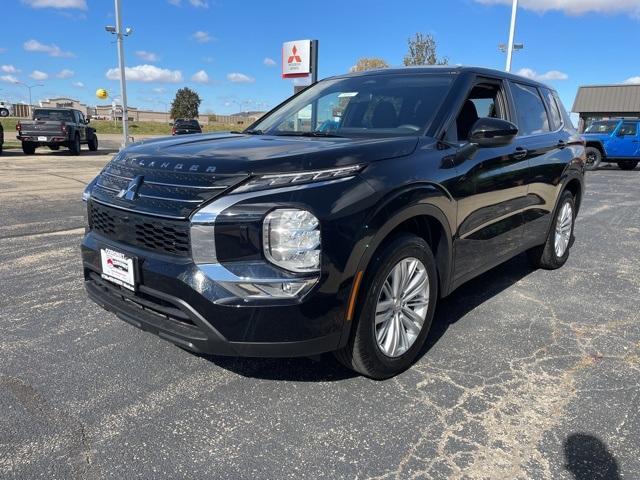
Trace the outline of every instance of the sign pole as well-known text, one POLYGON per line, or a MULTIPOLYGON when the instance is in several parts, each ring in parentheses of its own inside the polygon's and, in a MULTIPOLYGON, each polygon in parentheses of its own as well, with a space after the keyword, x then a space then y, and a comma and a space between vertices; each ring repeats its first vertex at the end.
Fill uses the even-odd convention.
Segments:
POLYGON ((312 40, 311 45, 312 64, 311 67, 311 83, 314 84, 318 81, 318 50, 319 44, 318 40, 312 40))
POLYGON ((512 12, 510 25, 509 42, 507 47, 506 72, 510 72, 511 70, 513 50, 514 48, 514 41, 516 25, 516 21, 518 4, 518 0, 513 0, 512 8, 512 12))

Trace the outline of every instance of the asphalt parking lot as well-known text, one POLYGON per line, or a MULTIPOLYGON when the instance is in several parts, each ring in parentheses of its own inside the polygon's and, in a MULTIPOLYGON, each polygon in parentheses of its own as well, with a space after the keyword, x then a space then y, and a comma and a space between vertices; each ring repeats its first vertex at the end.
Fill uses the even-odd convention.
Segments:
POLYGON ((627 173, 612 167, 588 174, 588 188, 576 228, 576 242, 567 265, 559 271, 533 271, 520 256, 464 286, 440 304, 425 353, 414 367, 391 381, 376 382, 351 374, 329 356, 313 359, 240 359, 196 356, 126 324, 88 301, 83 290, 78 246, 83 232, 83 207, 79 194, 111 155, 84 153, 79 157, 44 151, 31 157, 7 150, 0 160, 0 478, 93 479, 112 478, 177 479, 338 478, 593 479, 640 478, 640 168, 627 173))

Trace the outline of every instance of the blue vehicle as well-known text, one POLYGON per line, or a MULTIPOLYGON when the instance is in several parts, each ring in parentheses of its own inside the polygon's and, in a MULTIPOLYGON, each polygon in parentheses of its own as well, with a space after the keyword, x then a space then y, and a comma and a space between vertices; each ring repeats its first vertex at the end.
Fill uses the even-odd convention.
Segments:
POLYGON ((587 159, 586 168, 590 170, 596 170, 601 162, 617 163, 621 170, 631 170, 637 167, 640 160, 640 120, 632 120, 614 119, 593 122, 586 130, 584 136, 586 143, 586 155, 587 159))

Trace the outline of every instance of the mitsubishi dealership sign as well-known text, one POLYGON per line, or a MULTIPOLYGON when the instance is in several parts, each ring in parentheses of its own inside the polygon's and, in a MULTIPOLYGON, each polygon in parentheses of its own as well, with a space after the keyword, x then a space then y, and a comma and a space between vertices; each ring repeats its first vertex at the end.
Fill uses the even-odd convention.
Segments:
POLYGON ((282 49, 282 78, 292 78, 312 76, 315 81, 315 75, 317 68, 317 41, 311 40, 299 40, 284 43, 282 49))

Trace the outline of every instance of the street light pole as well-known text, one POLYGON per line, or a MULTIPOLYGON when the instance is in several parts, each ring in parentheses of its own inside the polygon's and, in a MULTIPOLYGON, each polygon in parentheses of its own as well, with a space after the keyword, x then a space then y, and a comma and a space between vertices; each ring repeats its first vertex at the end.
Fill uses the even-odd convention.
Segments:
POLYGON ((514 45, 514 41, 516 25, 516 21, 518 4, 518 0, 513 0, 512 9, 511 21, 510 26, 509 41, 507 47, 507 57, 505 71, 510 72, 511 71, 512 59, 514 45))
POLYGON ((27 88, 29 93, 29 115, 33 114, 32 113, 32 88, 38 87, 42 87, 43 85, 44 84, 39 84, 29 85, 23 82, 18 81, 13 83, 20 85, 21 85, 27 88))
POLYGON ((121 0, 115 0, 116 31, 118 51, 118 58, 120 74, 120 79, 122 103, 123 141, 122 146, 123 148, 127 146, 129 137, 128 130, 128 111, 127 104, 126 83, 125 64, 123 42, 122 22, 121 11, 121 0))

